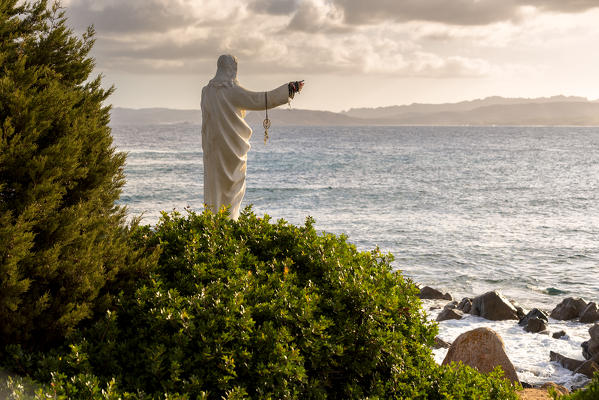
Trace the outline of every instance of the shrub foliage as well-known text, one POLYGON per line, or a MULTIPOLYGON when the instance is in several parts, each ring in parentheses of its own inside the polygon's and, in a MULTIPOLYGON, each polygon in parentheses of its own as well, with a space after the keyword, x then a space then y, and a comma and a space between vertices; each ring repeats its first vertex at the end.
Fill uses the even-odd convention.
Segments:
MULTIPOLYGON (((425 319, 414 285, 390 268, 391 257, 378 251, 360 252, 343 237, 317 233, 310 218, 301 228, 282 221, 273 223, 246 210, 237 221, 232 221, 223 213, 190 214, 185 218, 178 214, 164 215, 156 228, 139 228, 137 238, 150 255, 156 247, 162 248, 159 264, 147 279, 139 281, 135 293, 123 293, 113 309, 91 327, 80 332, 68 355, 41 358, 38 380, 55 380, 53 390, 90 390, 83 383, 98 382, 93 387, 144 397, 186 396, 190 398, 321 399, 403 398, 408 399, 516 399, 511 384, 496 374, 486 376, 464 366, 442 367, 434 363, 430 350, 437 327, 425 319), (47 371, 59 371, 51 377, 47 371)), ((13 364, 25 364, 27 357, 14 352, 13 364)))

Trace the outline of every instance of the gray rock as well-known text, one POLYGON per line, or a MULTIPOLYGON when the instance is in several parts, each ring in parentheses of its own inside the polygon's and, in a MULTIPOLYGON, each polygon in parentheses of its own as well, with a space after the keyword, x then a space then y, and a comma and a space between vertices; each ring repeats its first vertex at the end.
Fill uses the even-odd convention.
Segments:
POLYGON ((471 312, 472 304, 472 298, 464 297, 460 302, 457 307, 457 309, 465 313, 469 313, 471 312))
POLYGON ((457 301, 452 301, 448 303, 442 308, 447 309, 456 309, 458 304, 457 301))
POLYGON ((519 320, 516 308, 505 298, 496 291, 491 291, 476 297, 472 300, 472 308, 470 312, 473 315, 477 315, 489 320, 508 320, 510 319, 519 320))
POLYGON ((533 333, 537 333, 548 330, 547 329, 547 322, 539 318, 530 318, 527 325, 524 329, 525 331, 533 333))
POLYGON ((592 379, 595 372, 599 370, 599 365, 595 362, 591 360, 588 360, 575 370, 574 373, 579 373, 584 375, 591 379, 592 379))
POLYGON ((463 316, 462 312, 456 309, 445 308, 445 309, 441 311, 436 319, 437 322, 439 322, 447 320, 457 319, 458 320, 463 318, 463 316))
POLYGON ((596 303, 591 301, 581 313, 580 316, 580 322, 585 323, 592 323, 598 321, 599 321, 599 308, 598 308, 596 303))
POLYGON ((447 300, 451 301, 452 299, 451 295, 448 293, 443 294, 442 292, 438 290, 428 286, 424 286, 424 287, 420 289, 420 293, 418 296, 422 299, 438 299, 447 300))
POLYGON ((561 331, 554 332, 552 336, 553 338, 558 339, 559 339, 567 335, 565 331, 563 330, 559 330, 561 331))
POLYGON ((565 368, 574 371, 581 367, 586 361, 573 359, 552 351, 550 351, 550 360, 557 362, 565 368))
POLYGON ((512 299, 509 299, 510 302, 515 308, 516 309, 518 318, 521 319, 525 317, 526 313, 524 309, 519 304, 519 303, 512 299))
POLYGON ((579 317, 583 310, 586 308, 587 304, 583 299, 579 298, 573 298, 569 297, 569 298, 564 299, 561 303, 557 305, 551 313, 549 317, 559 320, 568 320, 573 319, 579 317))
POLYGON ((543 320, 547 323, 548 323, 548 317, 546 313, 536 308, 533 308, 532 310, 521 319, 520 320, 518 324, 521 326, 527 326, 528 324, 529 319, 535 318, 543 320))
POLYGON ((435 341, 434 346, 435 349, 445 348, 449 348, 451 345, 452 344, 443 340, 438 337, 435 337, 435 341))
POLYGON ((583 355, 587 360, 593 359, 597 358, 598 363, 599 361, 599 324, 595 324, 589 329, 590 339, 582 343, 583 355))

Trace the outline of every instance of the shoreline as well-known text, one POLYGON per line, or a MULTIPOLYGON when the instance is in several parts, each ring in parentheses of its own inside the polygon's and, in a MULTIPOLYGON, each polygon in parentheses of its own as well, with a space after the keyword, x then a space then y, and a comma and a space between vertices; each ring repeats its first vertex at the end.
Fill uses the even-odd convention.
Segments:
MULTIPOLYGON (((553 383, 562 386, 571 391, 583 388, 590 382, 590 378, 582 374, 571 371, 556 361, 551 361, 549 352, 554 352, 571 359, 586 361, 583 356, 581 344, 590 339, 589 329, 599 322, 599 320, 591 322, 579 322, 578 318, 565 320, 559 320, 548 316, 547 328, 536 333, 526 332, 523 326, 519 325, 520 319, 491 320, 465 312, 457 312, 461 318, 437 321, 439 328, 438 339, 451 344, 460 334, 482 327, 490 328, 498 334, 504 342, 506 354, 515 367, 518 377, 525 388, 541 388, 542 384, 553 383), (565 335, 554 339, 553 333, 564 331, 565 335)), ((426 294, 421 300, 423 309, 426 313, 428 320, 435 321, 444 310, 455 310, 460 299, 438 298, 428 298, 426 294)), ((435 360, 440 365, 448 352, 448 348, 435 348, 433 352, 435 360)), ((540 309, 549 315, 552 310, 540 309)), ((522 310, 527 315, 530 310, 522 310)))

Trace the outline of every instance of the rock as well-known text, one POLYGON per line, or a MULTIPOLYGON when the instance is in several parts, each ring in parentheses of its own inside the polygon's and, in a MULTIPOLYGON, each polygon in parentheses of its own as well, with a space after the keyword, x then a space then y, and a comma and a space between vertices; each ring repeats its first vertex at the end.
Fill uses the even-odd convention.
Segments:
POLYGON ((521 326, 527 327, 529 319, 534 318, 540 319, 546 321, 544 322, 548 323, 548 317, 546 313, 536 308, 533 308, 532 310, 521 319, 520 320, 518 324, 521 326))
POLYGON ((546 331, 547 327, 547 322, 539 318, 532 318, 528 320, 528 324, 527 325, 524 329, 526 332, 537 333, 544 331, 546 331))
POLYGON ((599 358, 599 324, 595 324, 589 329, 589 333, 591 337, 590 340, 586 341, 582 343, 583 352, 583 356, 588 360, 596 358, 599 358))
POLYGON ((592 323, 598 321, 599 321, 599 308, 598 308, 596 303, 591 301, 581 313, 580 316, 580 322, 585 323, 592 323))
POLYGON ((443 294, 442 292, 436 289, 432 288, 428 286, 424 286, 424 287, 420 289, 420 292, 419 297, 422 299, 438 299, 447 300, 451 301, 452 299, 451 295, 448 293, 443 294))
POLYGON ((436 319, 437 322, 439 322, 447 320, 457 319, 458 320, 463 318, 463 315, 461 311, 453 309, 447 308, 446 308, 442 311, 441 311, 436 319))
POLYGON ((555 307, 553 311, 551 312, 550 317, 559 320, 568 320, 576 318, 580 315, 587 305, 587 304, 583 299, 579 298, 572 298, 570 297, 565 299, 555 307))
POLYGON ((472 305, 472 299, 467 297, 464 297, 460 302, 457 307, 457 309, 465 313, 470 313, 472 305))
POLYGON ((553 398, 549 394, 547 389, 529 388, 521 390, 518 394, 519 400, 550 400, 553 398))
POLYGON ((572 359, 555 352, 550 351, 550 360, 557 362, 563 367, 572 371, 575 371, 585 363, 585 361, 572 359))
POLYGON ((523 308, 523 307, 520 306, 519 303, 514 300, 510 299, 510 303, 513 305, 516 310, 518 318, 521 319, 526 315, 526 313, 523 308))
POLYGON ((491 372, 496 366, 501 366, 505 374, 506 378, 513 382, 519 382, 515 369, 505 352, 504 344, 500 336, 495 332, 488 328, 478 328, 461 334, 450 347, 446 356, 442 364, 445 365, 454 362, 461 362, 479 370, 480 372, 487 373, 491 372))
POLYGON ((442 308, 447 309, 456 309, 458 304, 457 301, 452 301, 448 303, 442 308))
POLYGON ((506 299, 496 291, 491 291, 476 297, 472 300, 472 308, 470 312, 473 315, 477 315, 489 320, 507 320, 512 319, 519 320, 516 308, 506 299))
POLYGON ((450 343, 443 340, 438 337, 435 337, 434 341, 435 341, 434 345, 434 349, 444 348, 448 348, 452 345, 450 343))
POLYGON ((553 338, 558 339, 559 339, 567 335, 565 331, 563 330, 559 330, 561 331, 554 332, 552 336, 553 338))
POLYGON ((549 388, 553 388, 558 395, 567 395, 571 392, 565 387, 557 384, 553 382, 547 382, 542 385, 541 386, 542 389, 548 390, 549 388))
POLYGON ((573 372, 575 373, 579 373, 584 375, 591 379, 592 379, 595 372, 599 371, 599 364, 592 360, 587 360, 589 361, 586 361, 579 367, 573 372))

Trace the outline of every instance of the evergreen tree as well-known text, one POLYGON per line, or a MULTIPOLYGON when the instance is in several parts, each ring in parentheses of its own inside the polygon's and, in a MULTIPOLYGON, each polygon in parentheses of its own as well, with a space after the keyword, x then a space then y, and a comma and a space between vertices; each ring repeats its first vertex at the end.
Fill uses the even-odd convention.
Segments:
POLYGON ((79 39, 67 26, 64 12, 57 3, 49 7, 46 0, 22 4, 17 0, 0 0, 0 322, 0 353, 7 344, 18 344, 28 349, 40 349, 59 342, 81 322, 104 310, 110 302, 111 295, 120 290, 148 265, 130 246, 130 229, 125 224, 125 209, 115 204, 124 183, 123 170, 125 155, 114 150, 109 126, 110 107, 102 105, 113 90, 101 88, 101 76, 89 79, 95 64, 89 53, 93 44, 93 27, 79 39))

